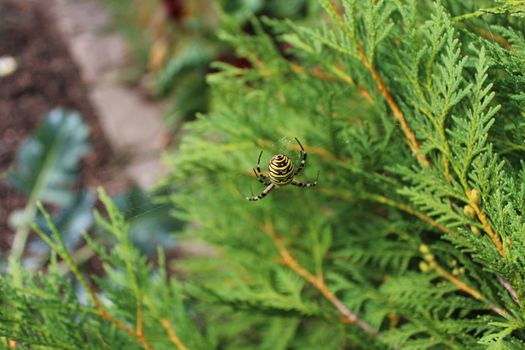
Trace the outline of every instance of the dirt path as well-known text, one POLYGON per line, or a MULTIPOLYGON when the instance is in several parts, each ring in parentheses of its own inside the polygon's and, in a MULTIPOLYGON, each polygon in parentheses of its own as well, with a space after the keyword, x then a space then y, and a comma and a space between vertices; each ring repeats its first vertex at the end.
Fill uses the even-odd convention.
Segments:
POLYGON ((121 176, 127 176, 144 189, 149 189, 161 176, 164 170, 160 161, 160 154, 169 140, 163 122, 164 110, 159 103, 148 99, 145 94, 132 87, 125 85, 122 81, 122 72, 129 68, 130 60, 125 42, 119 34, 112 30, 111 17, 101 0, 45 0, 52 4, 50 8, 58 28, 63 35, 80 70, 82 78, 87 85, 88 95, 98 115, 105 133, 114 150, 127 160, 121 176))
POLYGON ((11 240, 12 232, 7 225, 7 219, 10 212, 16 208, 24 207, 25 202, 23 196, 6 185, 1 175, 12 164, 17 150, 23 140, 36 126, 43 115, 53 108, 60 106, 78 110, 91 128, 90 140, 94 150, 84 159, 82 185, 91 187, 101 185, 117 190, 125 188, 127 183, 114 174, 119 172, 108 143, 104 136, 101 125, 88 98, 88 94, 76 64, 72 58, 67 47, 41 2, 12 0, 0 0, 0 56, 8 55, 17 58, 19 68, 11 75, 0 79, 0 251, 7 249, 11 240))

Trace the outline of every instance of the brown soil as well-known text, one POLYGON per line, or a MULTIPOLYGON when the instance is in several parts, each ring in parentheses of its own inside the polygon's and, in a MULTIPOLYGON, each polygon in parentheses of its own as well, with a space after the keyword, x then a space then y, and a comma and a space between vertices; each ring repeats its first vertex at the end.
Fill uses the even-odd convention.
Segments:
POLYGON ((79 111, 90 127, 93 150, 84 160, 81 184, 89 186, 107 185, 110 180, 115 184, 117 166, 111 163, 111 153, 93 109, 87 98, 87 93, 79 72, 53 22, 45 11, 45 7, 36 2, 15 0, 0 0, 0 56, 13 56, 18 60, 19 68, 11 75, 0 79, 0 252, 8 249, 14 232, 8 228, 7 221, 10 212, 25 205, 25 198, 15 190, 8 186, 3 178, 6 170, 12 165, 18 148, 26 136, 33 131, 43 116, 52 109, 59 106, 79 111))

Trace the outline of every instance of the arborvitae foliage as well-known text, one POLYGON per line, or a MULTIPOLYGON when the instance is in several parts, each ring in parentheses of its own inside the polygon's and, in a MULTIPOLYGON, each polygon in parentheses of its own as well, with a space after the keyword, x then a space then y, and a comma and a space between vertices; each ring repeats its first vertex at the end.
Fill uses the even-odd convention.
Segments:
POLYGON ((213 94, 211 112, 189 124, 177 157, 166 157, 174 172, 164 183, 177 189, 163 199, 175 202, 180 210, 175 215, 188 221, 187 234, 213 244, 217 254, 177 264, 187 277, 183 288, 167 281, 166 272, 156 273, 128 242, 125 222, 106 198, 110 220, 98 219, 119 241, 110 255, 101 251, 107 274, 92 287, 70 260, 57 231, 47 240, 88 292, 88 303, 76 300, 70 283, 55 274, 52 263, 49 275, 30 276, 13 263, 10 276, 1 280, 2 302, 1 336, 23 348, 38 345, 59 348, 83 348, 282 349, 525 349, 524 317, 525 195, 524 130, 525 44, 521 1, 494 2, 449 0, 441 2, 344 0, 340 3, 324 0, 325 14, 316 27, 297 25, 290 21, 267 20, 253 23, 254 35, 232 30, 221 34, 252 65, 246 69, 218 63, 209 79, 213 94), (273 154, 285 153, 298 165, 300 149, 294 138, 300 139, 309 156, 299 181, 314 181, 319 170, 319 186, 310 189, 283 185, 258 202, 247 202, 245 196, 264 190, 251 171, 262 148, 264 166, 273 154))
POLYGON ((266 20, 255 24, 256 34, 223 33, 222 37, 237 48, 237 54, 251 61, 251 67, 243 69, 222 64, 208 79, 214 91, 212 112, 189 125, 178 156, 173 159, 173 180, 180 191, 171 197, 182 209, 180 217, 199 223, 187 231, 215 245, 220 255, 208 274, 201 270, 200 286, 191 290, 197 297, 223 305, 251 310, 244 322, 252 325, 224 348, 303 348, 314 349, 369 348, 426 349, 525 349, 523 327, 525 228, 523 217, 525 194, 523 157, 524 30, 520 16, 523 4, 479 2, 362 1, 320 1, 327 13, 317 27, 301 26, 289 21, 266 20), (272 155, 283 152, 299 163, 299 150, 295 136, 306 146, 309 161, 298 180, 313 181, 320 170, 319 185, 315 188, 280 187, 258 202, 246 202, 245 195, 259 194, 264 188, 252 174, 260 150, 264 150, 262 162, 265 166, 272 155), (275 332, 286 316, 287 331, 275 332))
POLYGON ((129 227, 123 216, 105 193, 101 190, 100 197, 108 213, 96 213, 97 223, 115 238, 115 244, 108 250, 85 234, 85 239, 102 260, 104 271, 104 277, 87 278, 79 269, 48 214, 39 206, 47 221, 47 227, 51 232, 50 236, 35 226, 39 235, 54 251, 47 273, 34 275, 26 271, 14 260, 10 261, 9 275, 0 278, 0 330, 1 348, 32 349, 172 349, 181 344, 180 336, 184 339, 187 347, 198 349, 207 349, 208 345, 195 326, 186 308, 180 285, 168 277, 163 251, 159 249, 157 268, 147 261, 131 243, 129 227), (64 276, 64 266, 69 268, 77 283, 64 276))

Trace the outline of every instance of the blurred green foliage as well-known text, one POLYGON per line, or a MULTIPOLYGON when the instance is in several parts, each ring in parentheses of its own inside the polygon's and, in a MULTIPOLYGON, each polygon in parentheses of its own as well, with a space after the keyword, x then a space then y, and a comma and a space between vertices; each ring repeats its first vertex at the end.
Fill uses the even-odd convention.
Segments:
POLYGON ((89 150, 88 129, 78 113, 65 111, 57 108, 44 117, 40 125, 31 136, 27 138, 18 151, 14 167, 7 174, 7 179, 9 183, 27 196, 27 203, 25 208, 14 211, 10 216, 10 224, 16 229, 15 236, 12 246, 12 256, 18 259, 23 253, 29 232, 29 225, 36 219, 36 202, 41 201, 63 207, 74 205, 75 199, 75 188, 79 173, 80 160, 89 150))
POLYGON ((116 26, 126 38, 137 60, 135 76, 149 89, 150 93, 158 98, 172 100, 171 107, 166 118, 167 123, 174 128, 180 127, 180 122, 194 117, 195 113, 207 111, 209 100, 208 89, 204 77, 211 71, 210 62, 218 60, 244 66, 247 62, 235 56, 233 48, 218 38, 222 29, 234 27, 247 32, 251 31, 250 20, 255 16, 267 16, 275 18, 301 18, 316 17, 319 7, 314 1, 308 0, 279 1, 237 0, 206 1, 200 0, 150 0, 134 1, 134 6, 117 0, 104 0, 114 15, 116 26))
POLYGON ((34 228, 53 251, 48 274, 31 274, 12 260, 8 275, 0 278, 0 341, 25 348, 226 349, 390 349, 417 350, 464 349, 517 350, 525 348, 525 218, 525 170, 523 142, 525 39, 521 5, 513 0, 495 3, 503 9, 487 11, 494 2, 449 0, 442 2, 350 0, 319 0, 327 13, 311 25, 284 19, 250 20, 248 29, 234 25, 225 27, 220 36, 247 65, 219 60, 207 80, 211 87, 210 111, 187 124, 178 153, 164 157, 172 170, 155 205, 174 205, 169 213, 185 223, 183 239, 200 240, 203 253, 190 259, 166 259, 162 249, 157 250, 158 259, 150 260, 132 243, 131 223, 137 216, 126 217, 104 191, 98 191, 105 208, 95 215, 99 227, 111 238, 111 247, 85 234, 84 238, 103 263, 104 275, 85 277, 49 216, 41 207, 46 224, 34 228), (308 181, 320 170, 318 188, 279 187, 260 202, 246 202, 245 195, 250 186, 264 190, 251 171, 262 148, 264 165, 276 153, 287 154, 297 165, 300 155, 296 137, 304 144, 309 159, 298 179, 308 181), (59 274, 64 263, 84 293, 73 293, 74 283, 59 274))
MULTIPOLYGON (((27 137, 17 152, 15 164, 7 171, 7 182, 15 189, 23 193, 27 199, 25 207, 14 211, 10 217, 10 224, 16 231, 10 256, 16 260, 21 258, 27 268, 34 270, 39 269, 49 258, 49 247, 39 240, 31 240, 27 250, 29 254, 25 257, 26 245, 29 234, 29 225, 35 222, 41 224, 45 219, 37 213, 36 203, 41 202, 53 209, 52 221, 60 233, 66 249, 77 249, 82 243, 82 233, 90 231, 98 233, 97 238, 107 241, 108 237, 94 226, 93 212, 96 202, 96 197, 92 189, 82 187, 79 180, 82 174, 81 160, 90 150, 89 131, 80 114, 62 109, 56 109, 44 116, 35 131, 27 137)), ((159 244, 167 249, 174 248, 174 233, 182 228, 182 223, 168 214, 175 207, 170 204, 154 204, 154 198, 162 192, 148 194, 137 188, 132 188, 127 192, 116 196, 117 205, 124 212, 129 223, 132 240, 145 254, 152 255, 159 244)), ((94 251, 82 258, 85 260, 94 256, 94 251)), ((43 233, 50 234, 49 230, 43 229, 43 233)))

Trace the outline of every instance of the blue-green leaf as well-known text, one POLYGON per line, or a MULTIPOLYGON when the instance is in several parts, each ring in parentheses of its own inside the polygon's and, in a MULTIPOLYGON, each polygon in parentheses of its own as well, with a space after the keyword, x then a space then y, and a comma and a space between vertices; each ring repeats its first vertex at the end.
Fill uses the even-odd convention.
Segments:
POLYGON ((9 183, 24 193, 29 197, 29 201, 34 202, 38 200, 64 206, 71 202, 74 198, 73 186, 77 180, 79 161, 90 149, 88 138, 88 128, 83 122, 79 114, 61 109, 55 109, 48 114, 34 133, 26 139, 18 152, 14 169, 8 172, 7 178, 9 183))

